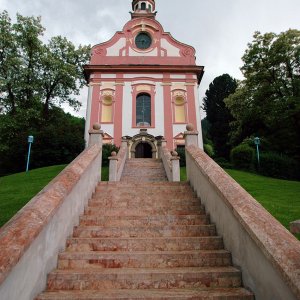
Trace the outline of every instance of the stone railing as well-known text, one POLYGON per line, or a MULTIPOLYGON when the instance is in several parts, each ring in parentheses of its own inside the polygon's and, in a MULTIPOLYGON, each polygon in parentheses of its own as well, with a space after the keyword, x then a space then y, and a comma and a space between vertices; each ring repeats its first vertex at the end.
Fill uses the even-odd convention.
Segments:
POLYGON ((31 300, 46 287, 47 274, 57 266, 57 255, 65 246, 66 240, 79 220, 79 215, 83 213, 84 207, 94 191, 97 184, 101 177, 102 143, 102 132, 99 125, 94 127, 90 134, 89 147, 72 162, 5 225, 0 230, 0 300, 31 300))
POLYGON ((122 139, 122 141, 120 149, 118 153, 118 155, 116 152, 112 152, 111 157, 109 157, 109 181, 112 182, 116 182, 120 181, 126 161, 128 157, 128 143, 126 139, 122 139))
POLYGON ((223 237, 226 250, 231 251, 234 264, 242 269, 244 286, 254 292, 256 300, 293 300, 300 299, 300 242, 270 214, 249 194, 209 157, 198 147, 197 137, 198 133, 193 130, 193 126, 188 126, 185 134, 186 142, 186 159, 188 180, 199 197, 217 228, 218 233, 223 237))
POLYGON ((166 141, 161 139, 158 143, 159 154, 159 158, 161 158, 163 163, 163 165, 167 175, 168 181, 173 182, 179 182, 180 180, 180 168, 179 161, 180 159, 177 152, 176 151, 172 151, 170 152, 166 146, 166 141))

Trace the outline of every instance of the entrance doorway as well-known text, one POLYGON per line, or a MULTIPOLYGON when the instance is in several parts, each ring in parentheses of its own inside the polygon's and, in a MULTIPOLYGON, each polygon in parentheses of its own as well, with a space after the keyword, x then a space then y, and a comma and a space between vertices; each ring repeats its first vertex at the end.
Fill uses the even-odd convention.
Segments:
POLYGON ((141 142, 141 143, 138 144, 135 149, 135 158, 152 158, 152 148, 150 144, 141 142))

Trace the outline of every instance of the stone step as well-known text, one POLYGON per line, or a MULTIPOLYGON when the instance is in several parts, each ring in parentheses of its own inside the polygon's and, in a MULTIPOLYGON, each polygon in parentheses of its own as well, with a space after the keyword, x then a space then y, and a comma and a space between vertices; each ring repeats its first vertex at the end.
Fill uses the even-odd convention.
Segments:
POLYGON ((119 290, 87 291, 69 291, 47 292, 40 295, 34 300, 106 300, 120 299, 125 300, 198 300, 254 300, 253 294, 245 289, 241 288, 230 288, 223 289, 217 288, 208 290, 196 289, 168 289, 128 290, 119 290))
POLYGON ((187 225, 165 226, 151 226, 129 227, 114 227, 92 226, 78 226, 74 228, 73 237, 83 237, 94 238, 111 237, 115 238, 120 237, 124 238, 143 237, 193 237, 212 236, 216 235, 216 230, 215 225, 187 225))
POLYGON ((63 252, 59 254, 58 269, 106 268, 164 268, 187 267, 223 267, 231 265, 231 255, 228 251, 222 250, 201 250, 197 251, 173 251, 153 252, 149 251, 137 252, 129 252, 125 253, 119 252, 110 252, 106 251, 102 252, 63 252))
POLYGON ((167 181, 166 173, 165 172, 164 167, 161 160, 143 159, 141 160, 131 159, 126 161, 121 179, 121 182, 158 182, 167 181))
POLYGON ((165 180, 166 182, 167 178, 159 177, 159 178, 156 176, 150 177, 146 176, 145 177, 141 176, 135 177, 130 178, 129 176, 124 179, 121 178, 121 181, 126 182, 160 182, 165 180))
POLYGON ((88 202, 88 207, 101 207, 102 209, 107 208, 118 208, 139 209, 142 207, 146 210, 150 211, 154 209, 156 210, 158 209, 167 210, 171 207, 176 207, 176 209, 189 210, 201 210, 201 206, 200 202, 191 203, 186 200, 182 201, 182 200, 177 201, 167 200, 159 201, 155 201, 147 200, 143 201, 136 199, 132 198, 130 199, 123 199, 119 201, 118 200, 112 201, 107 200, 93 199, 88 202))
POLYGON ((118 192, 113 194, 111 193, 103 193, 99 192, 93 195, 91 200, 122 201, 134 200, 141 203, 149 202, 152 198, 153 202, 158 202, 160 203, 165 202, 176 201, 180 201, 184 203, 189 203, 193 202, 200 203, 200 199, 193 194, 181 193, 182 192, 174 193, 156 193, 154 194, 145 192, 136 192, 136 194, 128 192, 124 193, 118 192))
POLYGON ((177 191, 183 191, 188 192, 192 191, 188 184, 184 182, 180 182, 176 183, 166 181, 168 182, 155 182, 151 183, 147 182, 142 183, 126 182, 102 182, 98 184, 96 188, 96 192, 107 193, 105 192, 112 193, 118 192, 120 191, 124 192, 125 191, 131 192, 132 191, 138 191, 140 190, 150 192, 157 192, 164 191, 166 190, 170 192, 177 191))
POLYGON ((101 270, 97 269, 79 270, 55 270, 48 275, 47 287, 48 291, 67 290, 87 290, 116 289, 159 289, 166 288, 170 289, 177 288, 190 288, 207 289, 207 287, 214 288, 236 288, 241 286, 241 272, 232 267, 224 267, 222 268, 171 268, 149 269, 107 269, 101 270))
POLYGON ((154 166, 160 166, 162 165, 162 161, 158 159, 159 160, 141 160, 133 159, 129 159, 126 161, 126 165, 131 166, 141 166, 141 165, 149 167, 154 166))
POLYGON ((144 166, 138 165, 131 165, 127 164, 124 168, 123 174, 126 173, 134 175, 135 174, 145 174, 158 173, 165 174, 165 172, 164 168, 160 165, 159 164, 155 165, 149 165, 145 168, 144 166))
POLYGON ((112 216, 122 216, 126 217, 131 216, 140 216, 163 215, 176 215, 181 216, 185 215, 198 214, 200 215, 205 213, 204 207, 202 206, 196 209, 196 211, 194 207, 189 207, 185 209, 174 207, 166 207, 164 208, 160 207, 156 207, 144 209, 142 205, 138 208, 134 209, 128 208, 114 208, 92 207, 85 207, 85 215, 89 215, 112 216))
POLYGON ((136 177, 140 175, 149 176, 160 176, 165 177, 166 175, 165 171, 163 169, 159 168, 149 168, 146 170, 140 170, 140 167, 136 169, 127 170, 125 169, 122 174, 122 177, 124 177, 127 175, 132 176, 136 176, 136 177))
POLYGON ((102 216, 92 215, 84 215, 80 217, 80 225, 87 226, 102 226, 109 227, 107 226, 118 227, 127 227, 134 226, 132 227, 149 226, 164 226, 187 225, 208 225, 210 220, 209 216, 204 214, 200 215, 186 215, 182 216, 172 215, 135 216, 135 217, 130 216, 124 217, 119 216, 117 217, 102 216))
POLYGON ((142 185, 138 183, 134 183, 118 182, 99 182, 97 187, 105 187, 105 189, 113 188, 118 187, 118 188, 141 187, 152 189, 155 188, 155 189, 164 188, 179 188, 181 187, 191 189, 191 188, 188 182, 167 182, 147 183, 143 183, 142 185))
POLYGON ((146 237, 148 238, 69 238, 67 241, 67 251, 79 252, 94 251, 119 251, 123 252, 130 251, 128 252, 153 251, 179 251, 202 250, 219 250, 223 249, 223 241, 221 237, 217 236, 210 237, 192 237, 152 238, 146 237))
POLYGON ((165 197, 169 198, 170 199, 178 198, 183 199, 196 198, 196 195, 190 190, 179 189, 175 189, 171 191, 167 189, 163 190, 156 189, 158 190, 151 190, 139 188, 121 189, 121 188, 115 191, 108 191, 110 190, 104 191, 96 191, 98 192, 93 195, 93 198, 110 197, 137 197, 140 199, 153 197, 155 199, 161 199, 165 197))

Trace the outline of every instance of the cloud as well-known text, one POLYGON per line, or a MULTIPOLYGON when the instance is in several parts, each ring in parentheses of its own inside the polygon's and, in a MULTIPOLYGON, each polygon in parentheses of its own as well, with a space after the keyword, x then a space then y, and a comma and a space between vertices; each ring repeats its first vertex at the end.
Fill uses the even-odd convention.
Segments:
MULTIPOLYGON (((243 78, 240 69, 242 63, 241 58, 249 42, 251 42, 253 33, 257 30, 263 32, 281 32, 291 28, 300 29, 300 20, 299 16, 300 6, 300 0, 211 0, 207 1, 191 0, 186 1, 178 0, 156 0, 158 13, 157 20, 162 24, 166 31, 170 31, 174 38, 184 43, 194 46, 197 52, 197 64, 205 66, 206 71, 200 87, 200 98, 202 98, 211 81, 217 76, 227 73, 237 78, 243 78)), ((46 29, 45 40, 55 35, 63 35, 76 44, 89 44, 93 45, 107 41, 130 20, 131 0, 91 0, 87 1, 75 0, 32 0, 28 1, 12 0, 0 0, 0 10, 7 9, 12 17, 17 11, 23 15, 41 15, 43 24, 46 29)))

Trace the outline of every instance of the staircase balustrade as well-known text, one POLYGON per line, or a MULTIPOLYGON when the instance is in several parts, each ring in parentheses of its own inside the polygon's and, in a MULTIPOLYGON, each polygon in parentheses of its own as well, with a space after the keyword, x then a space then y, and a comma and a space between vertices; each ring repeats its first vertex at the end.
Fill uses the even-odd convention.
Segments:
POLYGON ((78 223, 79 215, 83 213, 84 208, 91 197, 101 177, 102 145, 103 133, 98 125, 94 125, 93 129, 89 132, 90 136, 89 147, 85 150, 55 178, 6 224, 0 230, 0 300, 31 300, 46 287, 47 274, 56 266, 58 253, 64 248, 67 237, 72 233, 74 225, 78 223))
POLYGON ((186 145, 186 161, 187 175, 189 182, 210 215, 212 222, 216 224, 218 233, 224 238, 225 249, 232 251, 233 263, 242 269, 244 286, 254 292, 256 300, 293 300, 300 299, 300 242, 270 214, 248 193, 236 182, 218 165, 198 147, 197 137, 198 133, 194 131, 193 126, 189 125, 185 133, 186 145))
POLYGON ((118 153, 112 152, 112 156, 110 157, 109 158, 109 181, 112 182, 116 182, 120 181, 126 161, 128 157, 128 143, 126 139, 122 139, 121 147, 118 153))
POLYGON ((159 146, 160 154, 159 152, 159 157, 162 159, 163 165, 167 175, 168 181, 173 182, 179 182, 180 180, 180 166, 179 161, 180 159, 177 152, 176 151, 172 151, 170 152, 166 146, 166 141, 162 140, 160 145, 159 146))

